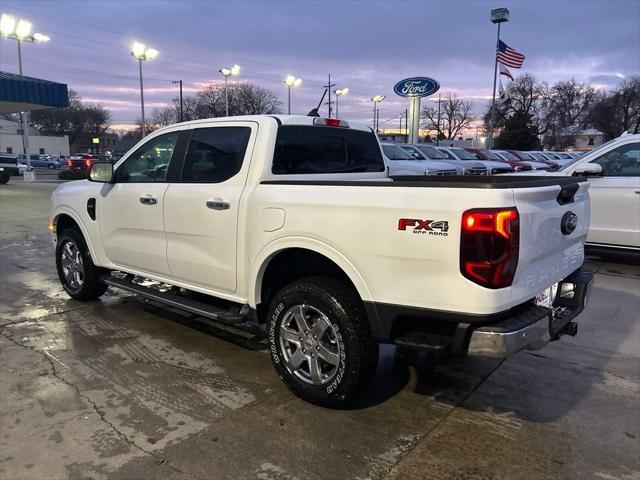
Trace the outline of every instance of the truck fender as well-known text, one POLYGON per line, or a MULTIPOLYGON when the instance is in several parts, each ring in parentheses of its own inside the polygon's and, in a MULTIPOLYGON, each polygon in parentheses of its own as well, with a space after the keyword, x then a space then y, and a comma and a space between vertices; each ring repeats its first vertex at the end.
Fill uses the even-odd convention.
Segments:
POLYGON ((373 298, 369 289, 364 279, 353 264, 347 257, 332 246, 318 240, 307 237, 298 236, 294 237, 286 237, 277 239, 264 246, 255 259, 251 267, 248 292, 249 294, 249 305, 254 309, 261 301, 261 292, 263 275, 270 261, 275 255, 284 250, 292 248, 297 248, 309 250, 324 256, 337 265, 348 277, 355 287, 359 295, 363 301, 369 301, 373 298))
POLYGON ((57 219, 62 215, 67 215, 72 218, 79 227, 87 245, 92 259, 95 262, 97 258, 96 252, 93 245, 92 238, 86 228, 84 224, 78 215, 71 208, 64 206, 59 206, 55 211, 52 216, 52 220, 54 224, 57 224, 57 219))

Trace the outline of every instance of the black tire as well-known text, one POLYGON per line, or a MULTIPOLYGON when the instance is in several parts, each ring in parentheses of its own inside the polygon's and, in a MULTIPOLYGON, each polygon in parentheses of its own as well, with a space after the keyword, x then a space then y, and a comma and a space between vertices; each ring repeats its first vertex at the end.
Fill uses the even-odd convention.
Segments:
POLYGON ((311 277, 294 282, 281 289, 272 300, 267 319, 267 330, 272 361, 280 377, 290 390, 302 399, 318 405, 336 407, 348 402, 350 396, 369 382, 377 366, 378 354, 378 344, 371 337, 368 323, 361 299, 352 288, 334 279, 322 277, 311 277), (313 314, 318 315, 310 332, 320 323, 320 315, 324 315, 323 325, 330 325, 316 342, 300 331, 301 342, 281 338, 282 332, 297 335, 298 329, 290 323, 295 317, 290 311, 302 306, 310 315, 302 315, 313 324, 313 314), (320 371, 319 378, 322 383, 315 382, 310 378, 305 378, 305 366, 310 373, 313 350, 326 352, 325 345, 331 349, 331 358, 337 365, 324 362, 322 353, 315 358, 316 372, 320 371), (287 356, 291 361, 298 353, 298 349, 307 352, 300 367, 292 370, 291 363, 287 364, 287 356))
POLYGON ((108 272, 108 270, 95 266, 92 261, 88 247, 80 231, 76 228, 70 228, 63 231, 58 238, 56 248, 56 265, 59 278, 64 289, 68 295, 77 300, 86 301, 95 299, 104 294, 107 289, 107 285, 100 281, 100 276, 108 272), (79 260, 74 263, 74 269, 81 273, 79 278, 82 281, 76 282, 77 278, 73 275, 69 276, 65 273, 65 263, 69 257, 79 260), (74 253, 69 256, 69 252, 74 253), (70 249, 66 250, 68 245, 70 249))
POLYGON ((51 163, 49 165, 48 163, 48 167, 51 171, 52 170, 56 169, 56 165, 51 163))
POLYGON ((8 183, 9 180, 11 175, 10 174, 9 172, 5 171, 1 172, 0 173, 0 184, 4 184, 8 183))

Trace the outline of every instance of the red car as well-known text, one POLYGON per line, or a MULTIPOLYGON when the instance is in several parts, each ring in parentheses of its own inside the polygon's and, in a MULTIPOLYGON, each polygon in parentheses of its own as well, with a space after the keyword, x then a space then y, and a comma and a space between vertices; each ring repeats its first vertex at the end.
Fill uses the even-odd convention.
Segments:
POLYGON ((504 158, 499 155, 494 151, 485 149, 469 148, 464 148, 468 151, 473 153, 481 160, 497 161, 507 163, 513 167, 515 171, 532 170, 529 164, 520 162, 519 160, 515 160, 504 158))
POLYGON ((560 165, 555 162, 548 160, 536 157, 530 156, 524 152, 515 150, 505 150, 511 153, 517 157, 521 160, 526 161, 533 161, 546 164, 555 169, 560 165))
POLYGON ((95 163, 97 160, 93 155, 89 154, 81 154, 72 159, 68 159, 67 164, 70 170, 75 171, 85 171, 89 169, 93 163, 95 163))

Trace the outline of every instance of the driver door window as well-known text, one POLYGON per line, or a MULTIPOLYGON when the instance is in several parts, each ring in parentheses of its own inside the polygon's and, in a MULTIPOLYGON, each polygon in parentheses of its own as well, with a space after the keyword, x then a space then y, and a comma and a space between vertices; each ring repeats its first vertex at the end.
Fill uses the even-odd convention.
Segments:
POLYGON ((173 153, 180 132, 172 132, 153 138, 137 150, 127 159, 119 170, 117 177, 117 183, 161 183, 166 182, 167 169, 173 153))
POLYGON ((640 176, 640 143, 631 143, 619 147, 606 153, 599 157, 591 161, 591 163, 596 163, 602 166, 602 173, 604 177, 636 177, 640 176))

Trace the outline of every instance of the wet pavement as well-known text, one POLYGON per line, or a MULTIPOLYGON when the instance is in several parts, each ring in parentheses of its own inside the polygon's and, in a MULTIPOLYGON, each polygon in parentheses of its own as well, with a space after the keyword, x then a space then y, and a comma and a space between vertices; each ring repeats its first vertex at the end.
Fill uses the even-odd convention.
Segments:
POLYGON ((587 311, 581 315, 579 336, 552 343, 542 351, 522 352, 505 361, 443 358, 398 353, 394 347, 384 347, 375 381, 348 410, 329 410, 310 405, 289 394, 274 372, 263 344, 252 338, 207 326, 180 312, 149 304, 135 297, 110 291, 100 301, 85 303, 69 300, 56 279, 51 243, 46 229, 51 183, 11 183, 0 187, 0 479, 7 479, 285 479, 518 479, 640 479, 640 267, 594 259, 589 264, 597 271, 594 291, 587 311))

